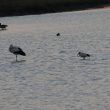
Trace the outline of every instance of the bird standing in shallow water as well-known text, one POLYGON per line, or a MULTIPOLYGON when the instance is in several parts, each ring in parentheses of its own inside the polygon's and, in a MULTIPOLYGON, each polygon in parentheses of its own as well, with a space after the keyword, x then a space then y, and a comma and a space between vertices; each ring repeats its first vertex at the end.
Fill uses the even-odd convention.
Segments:
POLYGON ((85 53, 81 52, 78 52, 77 56, 81 57, 85 60, 86 57, 90 57, 90 54, 85 53))
POLYGON ((60 36, 60 33, 57 33, 56 36, 60 36))
POLYGON ((26 56, 25 52, 19 47, 18 46, 14 46, 11 44, 9 48, 9 51, 15 55, 16 55, 16 62, 17 60, 17 55, 19 55, 26 56))
POLYGON ((8 25, 2 24, 0 22, 0 27, 2 30, 6 30, 6 27, 8 27, 8 25))

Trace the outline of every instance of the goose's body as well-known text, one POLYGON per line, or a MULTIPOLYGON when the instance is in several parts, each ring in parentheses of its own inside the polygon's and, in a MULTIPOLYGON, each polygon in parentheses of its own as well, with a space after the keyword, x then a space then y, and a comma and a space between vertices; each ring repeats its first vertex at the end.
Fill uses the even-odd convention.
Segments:
POLYGON ((26 56, 25 52, 19 47, 18 46, 14 46, 11 44, 9 48, 9 51, 15 55, 16 55, 16 62, 17 60, 17 55, 19 55, 26 56))
POLYGON ((9 26, 8 25, 2 24, 0 22, 0 27, 2 30, 7 29, 5 28, 9 26))
POLYGON ((78 54, 78 56, 83 58, 84 60, 86 57, 90 57, 90 54, 85 53, 81 52, 78 52, 77 56, 78 54))

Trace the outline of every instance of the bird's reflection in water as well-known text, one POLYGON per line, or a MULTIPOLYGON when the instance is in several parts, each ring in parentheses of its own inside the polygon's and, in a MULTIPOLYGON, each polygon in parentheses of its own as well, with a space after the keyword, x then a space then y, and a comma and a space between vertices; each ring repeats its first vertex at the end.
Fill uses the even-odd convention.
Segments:
POLYGON ((25 60, 21 60, 17 61, 19 60, 15 61, 17 60, 11 62, 12 64, 17 63, 22 63, 27 61, 25 60))

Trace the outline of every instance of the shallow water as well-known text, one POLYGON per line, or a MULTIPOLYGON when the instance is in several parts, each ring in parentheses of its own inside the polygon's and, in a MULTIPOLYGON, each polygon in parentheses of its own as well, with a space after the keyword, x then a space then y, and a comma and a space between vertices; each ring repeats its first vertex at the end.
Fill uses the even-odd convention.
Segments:
POLYGON ((9 25, 7 29, 8 30, 0 31, 0 110, 110 110, 110 9, 105 9, 101 10, 93 10, 74 12, 58 13, 54 14, 36 15, 24 16, 10 17, 6 17, 0 18, 0 21, 9 25), (15 62, 15 56, 9 53, 8 49, 10 44, 18 45, 26 52, 27 56, 25 57, 19 56, 18 58, 19 62, 15 62), (76 56, 79 51, 87 52, 87 53, 91 54, 91 58, 84 60, 76 56), (61 32, 61 36, 56 36, 57 32, 61 32))

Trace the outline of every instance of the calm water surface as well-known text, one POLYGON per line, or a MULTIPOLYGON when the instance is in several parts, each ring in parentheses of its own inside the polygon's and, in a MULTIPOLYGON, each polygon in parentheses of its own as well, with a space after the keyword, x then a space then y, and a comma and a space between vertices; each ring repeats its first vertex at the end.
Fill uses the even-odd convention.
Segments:
POLYGON ((94 10, 74 12, 58 13, 54 14, 38 15, 25 16, 9 17, 0 18, 0 21, 9 25, 8 29, 4 31, 0 31, 0 110, 110 110, 110 9, 105 9, 103 10, 94 10), (15 56, 8 52, 8 49, 10 44, 18 45, 26 52, 27 56, 25 57, 19 56, 18 58, 19 62, 15 62, 15 56), (77 57, 77 53, 80 51, 86 52, 91 54, 91 58, 86 60, 82 60, 81 58, 77 57), (57 32, 61 32, 61 36, 56 36, 57 32))

